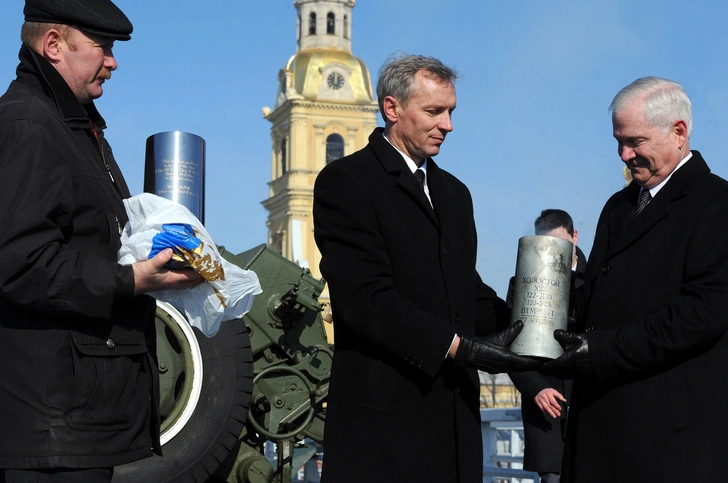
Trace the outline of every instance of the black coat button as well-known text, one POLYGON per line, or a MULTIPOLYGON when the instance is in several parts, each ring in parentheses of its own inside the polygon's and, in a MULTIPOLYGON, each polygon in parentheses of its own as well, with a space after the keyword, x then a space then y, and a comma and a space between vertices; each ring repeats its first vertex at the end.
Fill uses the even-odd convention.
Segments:
POLYGON ((610 268, 610 266, 609 265, 605 265, 601 270, 603 274, 607 274, 609 272, 610 268))
POLYGON ((115 346, 115 342, 112 340, 114 339, 108 339, 106 342, 106 344, 109 349, 113 349, 115 346))

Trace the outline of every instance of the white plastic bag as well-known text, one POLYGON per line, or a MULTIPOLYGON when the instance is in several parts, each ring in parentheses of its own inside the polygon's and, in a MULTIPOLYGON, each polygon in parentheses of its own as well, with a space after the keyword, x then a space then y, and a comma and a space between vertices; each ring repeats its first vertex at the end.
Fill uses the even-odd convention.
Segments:
POLYGON ((194 236, 202 243, 195 253, 184 253, 193 266, 207 281, 193 288, 184 290, 170 290, 147 293, 152 297, 171 304, 185 314, 190 325, 198 328, 208 337, 214 336, 218 331, 222 321, 240 318, 250 310, 255 296, 262 292, 257 275, 252 271, 243 269, 225 260, 219 253, 215 244, 199 220, 184 206, 153 194, 145 193, 123 200, 129 220, 124 228, 121 238, 122 245, 118 253, 119 263, 125 265, 148 259, 153 246, 153 238, 164 231, 163 224, 188 224, 195 230, 194 236))

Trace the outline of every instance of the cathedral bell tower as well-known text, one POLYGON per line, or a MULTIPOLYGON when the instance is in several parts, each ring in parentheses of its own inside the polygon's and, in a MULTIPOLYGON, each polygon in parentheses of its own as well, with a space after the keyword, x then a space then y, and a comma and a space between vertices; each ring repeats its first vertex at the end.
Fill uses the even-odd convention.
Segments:
MULTIPOLYGON (((318 267, 321 258, 314 241, 312 213, 314 184, 317 174, 326 164, 364 147, 372 130, 376 127, 378 107, 373 95, 370 76, 366 64, 351 53, 353 0, 295 0, 294 5, 297 10, 297 51, 278 73, 278 87, 274 109, 263 108, 264 118, 271 122, 272 162, 272 178, 269 184, 269 198, 262 203, 268 212, 268 247, 303 267, 309 268, 315 277, 322 277, 318 267)), ((328 290, 319 298, 328 303, 328 290)))

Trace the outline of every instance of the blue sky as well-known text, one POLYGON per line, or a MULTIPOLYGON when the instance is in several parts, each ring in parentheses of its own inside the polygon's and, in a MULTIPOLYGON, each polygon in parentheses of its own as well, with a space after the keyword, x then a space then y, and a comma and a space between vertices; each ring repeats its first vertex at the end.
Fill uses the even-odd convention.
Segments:
MULTIPOLYGON (((585 253, 591 249, 597 218, 606 199, 623 186, 622 164, 617 155, 607 108, 618 90, 636 78, 653 74, 683 83, 693 102, 694 130, 690 147, 700 150, 715 173, 728 178, 728 14, 721 2, 701 0, 691 2, 631 0, 588 1, 544 0, 358 0, 353 12, 352 51, 369 66, 373 81, 382 62, 395 51, 436 56, 459 71, 458 106, 453 118, 454 128, 436 161, 467 184, 473 195, 479 238, 478 268, 484 280, 504 298, 508 279, 514 273, 518 238, 532 234, 533 221, 543 208, 563 208, 572 214, 585 253)), ((152 0, 116 0, 135 25, 131 42, 118 42, 114 50, 119 66, 96 104, 110 127, 106 133, 133 193, 142 192, 145 138, 160 131, 181 130, 198 134, 207 141, 207 176, 206 227, 216 242, 237 253, 267 241, 266 212, 260 203, 267 198, 270 178, 270 125, 262 116, 262 107, 274 105, 278 72, 296 51, 296 12, 292 0, 232 1, 152 0)), ((18 0, 3 1, 0 17, 0 91, 15 77, 23 3, 18 0)))

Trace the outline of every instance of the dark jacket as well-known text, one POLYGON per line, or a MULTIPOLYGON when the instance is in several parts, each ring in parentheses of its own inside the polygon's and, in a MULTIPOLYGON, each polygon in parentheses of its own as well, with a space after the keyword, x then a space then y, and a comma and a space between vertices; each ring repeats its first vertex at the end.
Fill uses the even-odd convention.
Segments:
POLYGON ((324 482, 412 481, 445 483, 482 481, 482 446, 479 411, 479 383, 477 371, 457 369, 445 357, 455 335, 485 334, 496 329, 496 309, 505 309, 503 322, 507 324, 507 308, 491 288, 483 284, 475 268, 477 244, 470 193, 462 183, 428 159, 428 184, 435 210, 400 154, 383 138, 381 129, 374 130, 365 149, 327 165, 317 177, 314 192, 314 221, 316 242, 322 254, 321 273, 328 282, 332 304, 336 342, 326 420, 324 482))
MULTIPOLYGON (((524 461, 523 468, 527 470, 542 473, 560 473, 562 464, 567 412, 567 408, 570 404, 572 380, 563 380, 543 375, 535 371, 529 371, 520 373, 509 373, 509 376, 520 393, 522 400, 521 404, 525 438, 524 461), (558 390, 568 401, 562 405, 561 416, 557 419, 551 418, 540 409, 535 402, 535 396, 545 388, 552 388, 558 390)), ((575 290, 583 285, 586 266, 586 257, 577 245, 576 249, 578 258, 576 269, 572 273, 572 285, 575 290)), ((514 278, 511 278, 506 299, 508 306, 512 307, 512 296, 514 288, 514 278)))
POLYGON ((58 72, 43 58, 25 45, 21 49, 17 78, 0 100, 0 367, 0 468, 99 467, 117 465, 152 455, 152 447, 159 449, 154 338, 154 301, 146 296, 134 296, 133 269, 116 264, 121 228, 127 220, 122 200, 130 194, 103 134, 105 124, 92 103, 82 107, 58 72), (98 142, 91 130, 91 121, 99 132, 98 142))
POLYGON ((693 157, 676 172, 640 214, 628 224, 630 213, 638 197, 639 187, 634 182, 608 200, 598 222, 594 244, 588 261, 579 320, 586 328, 594 376, 575 380, 568 426, 566 465, 561 480, 567 482, 653 482, 670 483, 723 481, 728 473, 728 419, 726 415, 728 388, 724 375, 728 369, 728 315, 728 182, 712 174, 698 151, 693 151, 693 157))

